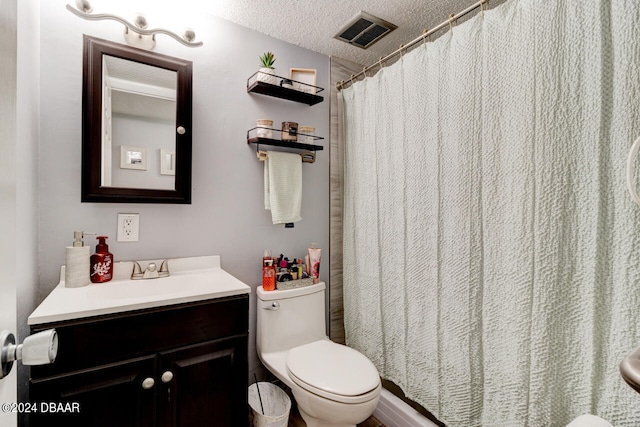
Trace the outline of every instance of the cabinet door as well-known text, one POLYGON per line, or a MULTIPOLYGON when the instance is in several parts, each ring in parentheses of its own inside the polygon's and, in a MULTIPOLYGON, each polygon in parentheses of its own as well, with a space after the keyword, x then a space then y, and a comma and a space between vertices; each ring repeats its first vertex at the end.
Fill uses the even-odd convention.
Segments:
POLYGON ((158 391, 161 396, 159 398, 161 425, 176 427, 200 427, 206 425, 221 427, 238 427, 247 426, 247 335, 227 339, 211 341, 166 352, 160 354, 160 368, 158 375, 164 381, 158 391))
POLYGON ((155 378, 156 354, 146 357, 42 379, 30 381, 30 401, 36 403, 38 411, 30 416, 30 426, 101 427, 148 427, 155 426, 156 420, 155 412, 157 380, 153 386, 144 389, 143 381, 148 378, 155 378))

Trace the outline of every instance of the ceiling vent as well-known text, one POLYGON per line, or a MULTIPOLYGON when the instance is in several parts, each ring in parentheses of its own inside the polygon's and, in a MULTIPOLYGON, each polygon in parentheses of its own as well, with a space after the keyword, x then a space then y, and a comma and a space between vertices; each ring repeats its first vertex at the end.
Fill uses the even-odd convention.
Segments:
POLYGON ((366 49, 373 44, 392 31, 397 28, 397 26, 365 12, 362 11, 357 15, 337 33, 334 37, 335 38, 361 48, 366 49))

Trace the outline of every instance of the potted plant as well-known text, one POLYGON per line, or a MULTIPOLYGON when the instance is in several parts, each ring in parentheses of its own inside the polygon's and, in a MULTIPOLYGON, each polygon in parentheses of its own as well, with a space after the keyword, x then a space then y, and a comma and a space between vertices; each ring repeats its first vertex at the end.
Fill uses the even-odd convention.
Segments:
POLYGON ((257 80, 276 85, 278 83, 277 78, 275 74, 275 68, 272 66, 275 62, 275 55, 271 52, 266 52, 261 56, 259 57, 260 61, 261 68, 260 68, 257 76, 257 80))

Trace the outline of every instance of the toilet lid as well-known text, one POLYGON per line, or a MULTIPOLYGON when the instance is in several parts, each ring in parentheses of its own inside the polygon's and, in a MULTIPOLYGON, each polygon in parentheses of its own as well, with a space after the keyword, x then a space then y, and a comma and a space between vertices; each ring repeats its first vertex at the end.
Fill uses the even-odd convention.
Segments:
POLYGON ((314 389, 337 396, 358 396, 363 395, 377 388, 380 383, 378 371, 369 359, 354 349, 326 340, 322 340, 294 348, 289 351, 287 359, 287 367, 294 381, 302 387, 306 388, 313 392, 314 389))

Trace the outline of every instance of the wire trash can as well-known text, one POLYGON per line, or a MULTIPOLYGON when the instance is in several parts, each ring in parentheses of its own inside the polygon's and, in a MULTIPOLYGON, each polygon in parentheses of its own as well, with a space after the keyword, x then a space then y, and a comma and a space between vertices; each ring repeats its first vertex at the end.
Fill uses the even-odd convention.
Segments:
POLYGON ((250 385, 248 389, 249 416, 250 422, 252 427, 287 427, 291 405, 291 400, 287 393, 277 386, 268 382, 259 382, 250 385), (264 413, 261 411, 264 407, 264 413))

